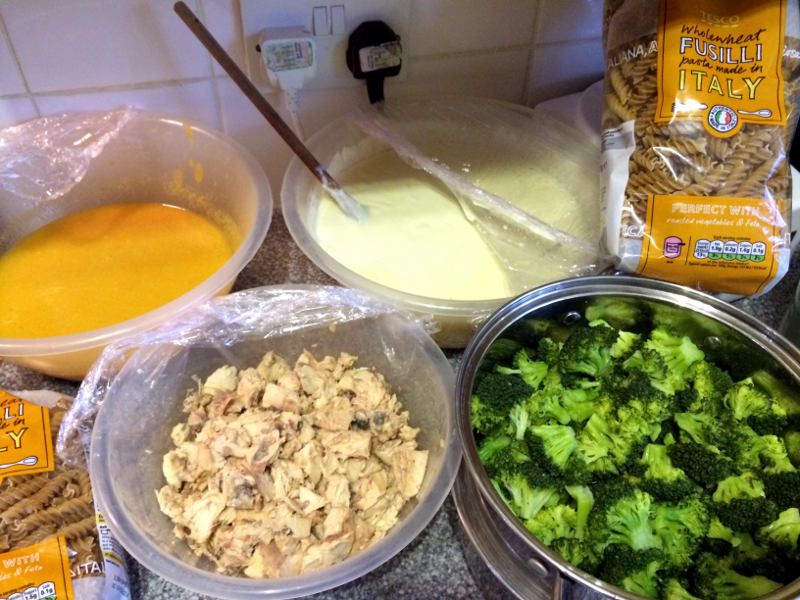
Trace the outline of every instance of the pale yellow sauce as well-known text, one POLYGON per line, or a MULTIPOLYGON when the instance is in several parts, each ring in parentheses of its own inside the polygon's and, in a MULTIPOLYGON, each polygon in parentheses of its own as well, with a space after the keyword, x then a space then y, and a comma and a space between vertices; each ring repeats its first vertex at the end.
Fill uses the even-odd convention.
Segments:
POLYGON ((106 326, 141 315, 183 295, 209 277, 229 259, 234 250, 229 239, 220 227, 198 214, 174 207, 152 203, 134 203, 106 206, 77 213, 55 221, 29 235, 0 257, 0 337, 23 338, 55 336, 82 332, 106 326))
MULTIPOLYGON (((321 197, 316 225, 317 242, 337 261, 366 278, 397 290, 438 299, 459 300, 480 300, 506 298, 518 293, 507 267, 473 225, 468 221, 453 194, 440 182, 423 171, 407 165, 390 149, 369 156, 346 169, 337 178, 347 192, 368 208, 370 214, 361 224, 349 219, 328 196, 321 197)), ((475 160, 469 168, 478 185, 509 200, 540 219, 586 240, 599 238, 600 215, 595 203, 584 201, 591 196, 577 194, 564 183, 565 177, 557 172, 550 173, 509 153, 502 154, 470 148, 475 160)), ((539 261, 530 281, 542 283, 566 277, 573 260, 569 249, 561 249, 557 257, 547 257, 539 261)), ((532 239, 523 252, 532 257, 547 256, 532 239)))
POLYGON ((459 206, 447 188, 426 174, 403 163, 394 152, 387 150, 366 159, 340 176, 339 181, 347 192, 368 208, 370 214, 364 222, 357 223, 345 215, 327 195, 320 200, 316 231, 318 243, 336 260, 366 278, 392 288, 409 293, 440 299, 467 300, 502 298, 512 294, 505 269, 474 227, 469 224, 459 206))

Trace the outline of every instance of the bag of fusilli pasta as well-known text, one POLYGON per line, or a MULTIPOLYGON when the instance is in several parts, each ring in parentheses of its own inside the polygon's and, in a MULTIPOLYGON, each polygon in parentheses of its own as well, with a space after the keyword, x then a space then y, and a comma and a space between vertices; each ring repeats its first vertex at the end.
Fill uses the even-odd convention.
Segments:
POLYGON ((791 179, 788 152, 798 117, 800 58, 800 17, 797 0, 605 0, 603 32, 606 51, 606 68, 603 125, 603 191, 606 220, 605 243, 620 269, 709 291, 748 295, 766 292, 787 272, 790 256, 791 179))
POLYGON ((115 547, 95 507, 89 475, 85 465, 71 465, 64 462, 54 453, 54 443, 64 415, 72 403, 72 398, 48 391, 8 393, 0 389, 0 523, 0 598, 88 600, 129 600, 130 594, 121 551, 115 547))

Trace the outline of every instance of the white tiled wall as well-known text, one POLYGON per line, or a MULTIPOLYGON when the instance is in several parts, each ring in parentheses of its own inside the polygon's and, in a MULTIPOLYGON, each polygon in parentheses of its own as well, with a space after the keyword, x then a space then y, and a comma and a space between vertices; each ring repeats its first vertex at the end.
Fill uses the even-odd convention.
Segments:
MULTIPOLYGON (((0 128, 38 116, 79 109, 108 109, 129 105, 196 120, 224 131, 247 147, 264 167, 277 198, 281 178, 290 156, 289 150, 173 12, 171 0, 0 0, 0 128)), ((402 35, 404 57, 402 81, 386 80, 386 96, 451 93, 493 97, 532 106, 542 100, 580 90, 603 76, 601 29, 602 0, 392 0, 392 13, 408 16, 407 30, 402 35)), ((255 2, 264 1, 261 10, 276 6, 276 0, 187 0, 188 4, 236 61, 247 71, 247 48, 261 27, 245 18, 255 2)), ((356 105, 368 103, 363 87, 350 84, 299 92, 299 115, 303 131, 308 134, 356 105)), ((386 0, 346 0, 348 4, 379 13, 386 0)), ((282 112, 282 96, 260 85, 269 101, 282 112)), ((349 32, 359 23, 346 22, 349 32)))

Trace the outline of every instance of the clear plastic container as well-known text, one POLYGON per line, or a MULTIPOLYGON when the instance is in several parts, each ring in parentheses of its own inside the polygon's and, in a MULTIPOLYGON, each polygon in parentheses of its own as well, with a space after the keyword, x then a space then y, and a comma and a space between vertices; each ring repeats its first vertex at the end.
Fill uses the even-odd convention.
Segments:
POLYGON ((229 291, 239 273, 252 258, 264 239, 271 223, 273 202, 269 183, 261 167, 247 151, 227 136, 196 123, 149 113, 136 113, 90 163, 83 179, 65 194, 54 198, 22 198, 0 187, 0 254, 22 238, 50 222, 76 212, 107 204, 148 201, 169 204, 189 209, 227 227, 238 246, 232 257, 216 272, 198 286, 171 302, 140 316, 111 326, 76 334, 44 338, 0 338, 0 356, 21 365, 53 376, 80 379, 110 341, 153 326, 206 299, 229 291))
MULTIPOLYGON (((533 111, 528 108, 494 100, 475 98, 455 98, 447 96, 420 100, 402 99, 387 109, 391 115, 393 107, 403 115, 410 129, 421 134, 421 138, 446 141, 448 156, 432 154, 431 158, 453 168, 453 164, 463 164, 465 174, 489 154, 494 162, 498 157, 511 164, 511 156, 528 164, 528 155, 543 154, 551 163, 530 166, 566 172, 565 179, 571 179, 577 189, 589 190, 584 197, 587 215, 594 211, 599 216, 599 179, 595 178, 596 169, 579 169, 580 165, 589 164, 600 155, 586 147, 584 137, 574 131, 540 132, 537 138, 531 132, 535 124, 533 111), (489 140, 481 126, 459 127, 457 107, 463 107, 470 116, 477 110, 498 133, 489 140), (416 122, 413 117, 416 105, 426 109, 416 122), (435 116, 440 107, 442 117, 435 116), (525 123, 527 128, 514 127, 525 123)), ((463 348, 491 313, 516 294, 512 292, 498 298, 461 300, 423 296, 385 285, 362 275, 333 257, 320 242, 316 232, 321 189, 317 181, 299 160, 293 158, 285 174, 280 192, 283 218, 292 237, 305 254, 321 269, 344 285, 367 291, 408 310, 433 315, 442 327, 434 338, 442 348, 463 348)), ((323 127, 306 141, 310 149, 335 177, 387 149, 387 145, 365 133, 353 118, 345 116, 323 127)), ((543 260, 530 272, 546 281, 570 276, 565 270, 552 269, 555 260, 543 260), (559 276, 548 277, 555 270, 559 276)), ((469 272, 470 264, 452 264, 454 271, 469 272)), ((586 240, 599 246, 600 230, 598 225, 595 239, 586 240)), ((539 190, 530 190, 530 196, 534 199, 539 190)), ((536 253, 532 251, 526 255, 538 260, 536 253)))
MULTIPOLYGON (((198 315, 198 324, 183 328, 174 321, 168 325, 176 334, 162 343, 140 344, 109 385, 101 372, 95 389, 91 384, 96 366, 78 393, 79 404, 85 398, 103 399, 93 427, 90 460, 95 495, 116 538, 137 561, 153 572, 185 588, 214 597, 236 599, 263 598, 292 598, 323 591, 360 577, 391 558, 415 538, 435 515, 451 488, 461 457, 455 424, 453 368, 419 321, 396 309, 374 309, 376 301, 362 292, 329 286, 274 286, 242 291, 210 302, 228 306, 223 318, 219 310, 186 312, 187 317, 198 315), (383 539, 340 563, 316 572, 278 579, 254 579, 218 574, 210 560, 198 558, 173 532, 172 522, 159 510, 155 490, 163 486, 162 457, 171 447, 170 430, 185 419, 181 404, 187 390, 197 386, 196 376, 203 378, 219 366, 231 364, 241 368, 256 365, 267 350, 272 350, 292 363, 305 347, 318 358, 345 352, 357 355, 357 366, 372 366, 383 375, 409 415, 409 425, 419 428, 418 446, 429 451, 428 465, 419 494, 402 508, 399 521, 383 539), (254 304, 252 296, 264 293, 271 298, 254 304)), ((102 365, 108 354, 116 354, 111 347, 96 365, 102 365)), ((81 404, 80 411, 91 407, 91 402, 81 404)))

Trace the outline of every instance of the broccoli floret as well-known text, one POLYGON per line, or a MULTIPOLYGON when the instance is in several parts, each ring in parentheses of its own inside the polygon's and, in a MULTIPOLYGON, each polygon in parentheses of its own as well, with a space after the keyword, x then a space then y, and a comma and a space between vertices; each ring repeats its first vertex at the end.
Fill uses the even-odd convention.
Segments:
POLYGON ((722 556, 730 555, 732 549, 742 545, 742 536, 748 536, 749 534, 735 532, 730 528, 721 523, 718 517, 714 516, 710 519, 705 543, 715 554, 722 556))
POLYGON ((651 386, 667 394, 674 394, 681 389, 686 387, 686 383, 682 377, 678 376, 670 370, 662 356, 651 348, 643 347, 632 353, 622 364, 623 368, 632 376, 643 374, 651 386))
POLYGON ((534 389, 538 388, 540 384, 547 374, 548 370, 548 366, 545 362, 532 360, 523 348, 515 354, 513 360, 513 367, 508 367, 498 364, 495 368, 496 372, 503 375, 519 375, 523 380, 526 383, 534 389))
POLYGON ((618 464, 622 463, 628 455, 630 446, 617 435, 607 421, 596 412, 586 422, 578 437, 578 449, 590 471, 601 473, 619 473, 618 464))
POLYGON ((621 359, 631 355, 643 342, 642 337, 640 334, 622 330, 618 332, 618 337, 610 349, 610 354, 612 358, 621 359))
POLYGON ((529 412, 526 404, 516 404, 509 410, 508 417, 511 425, 509 433, 513 435, 516 440, 523 440, 525 432, 530 422, 529 412))
POLYGON ((597 379, 601 377, 609 367, 611 359, 610 348, 617 336, 617 331, 611 327, 603 326, 590 327, 584 326, 575 328, 562 346, 558 363, 562 373, 573 373, 597 379))
POLYGON ((759 456, 764 471, 769 474, 776 473, 787 473, 796 472, 795 468, 788 456, 787 451, 782 439, 774 435, 762 435, 755 439, 754 444, 754 450, 759 456))
POLYGON ((511 438, 504 435, 498 435, 500 436, 488 437, 483 439, 478 446, 478 454, 482 464, 487 465, 493 462, 498 453, 507 448, 511 443, 511 438))
POLYGON ((765 497, 764 484, 752 472, 746 472, 741 474, 728 477, 719 482, 711 498, 713 502, 712 510, 722 523, 736 531, 742 531, 751 532, 775 520, 777 513, 776 505, 765 497))
POLYGON ((673 465, 684 471, 689 478, 705 487, 712 486, 721 480, 729 476, 733 471, 733 461, 719 453, 701 444, 693 442, 682 442, 667 446, 667 453, 673 465))
POLYGON ((540 510, 531 518, 524 520, 525 527, 545 545, 550 546, 555 539, 577 537, 576 532, 577 515, 575 509, 565 504, 558 504, 540 510))
POLYGON ((775 504, 763 497, 757 498, 735 498, 726 503, 715 502, 711 508, 723 523, 737 530, 746 531, 753 531, 774 519, 777 512, 775 504))
MULTIPOLYGON (((644 344, 644 348, 653 350, 662 357, 673 378, 684 378, 688 376, 690 367, 696 362, 704 360, 705 355, 688 336, 676 336, 669 333, 664 329, 656 328, 651 332, 650 337, 644 344)), ((685 386, 681 384, 677 389, 685 386)))
POLYGON ((554 392, 548 391, 544 391, 535 394, 531 399, 529 404, 533 413, 533 423, 541 425, 546 424, 555 424, 568 425, 572 420, 570 413, 562 403, 560 395, 554 392))
POLYGON ((563 472, 570 458, 578 445, 574 431, 571 427, 563 425, 539 425, 530 427, 526 431, 525 438, 528 444, 532 458, 538 464, 550 471, 563 472))
POLYGON ((726 502, 736 498, 753 498, 764 497, 764 487, 762 482, 753 472, 744 472, 743 474, 730 476, 718 482, 716 489, 711 498, 716 502, 726 502))
POLYGON ((505 493, 501 494, 513 512, 524 520, 534 517, 543 507, 555 504, 559 501, 560 493, 554 482, 543 479, 539 481, 531 481, 531 477, 521 470, 516 471, 507 471, 500 474, 496 479, 496 485, 505 493))
POLYGON ((487 371, 485 372, 493 371, 496 365, 511 365, 515 356, 523 346, 516 340, 504 337, 496 339, 488 348, 478 368, 478 372, 487 371))
POLYGON ((709 361, 703 360, 694 363, 690 375, 692 382, 692 387, 696 392, 701 403, 695 410, 700 410, 701 407, 718 407, 722 399, 734 384, 733 380, 728 373, 709 361))
POLYGON ((776 520, 761 528, 756 535, 759 540, 773 544, 778 547, 795 553, 798 549, 798 539, 800 536, 800 510, 796 507, 792 507, 781 512, 776 520))
POLYGON ((721 338, 727 336, 728 328, 709 318, 674 305, 651 302, 649 306, 651 314, 650 316, 653 326, 665 330, 674 335, 679 336, 689 335, 694 336, 698 339, 703 339, 709 336, 714 336, 721 338))
POLYGON ((693 387, 689 387, 676 391, 674 397, 676 410, 683 412, 701 412, 704 407, 704 401, 693 387))
POLYGON ((626 545, 636 550, 641 550, 649 548, 660 548, 661 540, 654 530, 651 520, 652 497, 647 493, 637 489, 633 489, 632 493, 622 498, 607 508, 603 513, 596 516, 592 515, 593 521, 590 526, 595 543, 602 547, 613 543, 626 545))
POLYGON ((786 426, 786 412, 783 407, 757 388, 752 379, 748 378, 735 383, 725 395, 723 400, 726 407, 728 407, 736 420, 745 422, 753 428, 757 433, 781 433, 786 426))
MULTIPOLYGON (((666 387, 662 386, 660 382, 654 379, 643 370, 638 368, 625 369, 615 366, 605 378, 603 390, 618 408, 638 401, 643 417, 654 423, 660 422, 675 413, 677 402, 671 391, 665 392, 666 387)), ((655 356, 655 362, 661 361, 660 357, 655 356)), ((631 358, 639 356, 636 352, 631 358)))
POLYGON ((765 474, 762 478, 766 497, 777 505, 778 510, 784 510, 791 507, 800 505, 800 472, 794 471, 792 472, 781 472, 765 474))
POLYGON ((785 446, 787 451, 787 455, 794 466, 800 469, 800 431, 787 431, 783 437, 785 446))
POLYGON ((751 379, 756 386, 769 395, 773 402, 779 405, 782 409, 784 414, 792 416, 800 416, 800 392, 796 389, 783 381, 769 371, 761 369, 752 374, 751 379))
POLYGON ((572 422, 583 423, 594 413, 594 405, 597 392, 590 389, 564 389, 560 397, 560 402, 572 422))
POLYGON ((671 566, 681 569, 687 568, 692 563, 692 557, 697 550, 708 531, 710 518, 707 506, 704 501, 696 497, 689 497, 677 503, 657 503, 652 510, 652 523, 654 530, 661 540, 661 546, 668 561, 671 566))
POLYGON ((713 452, 718 451, 727 455, 737 452, 741 445, 741 436, 739 431, 724 419, 709 413, 702 412, 696 413, 683 412, 674 414, 674 420, 681 431, 679 438, 682 443, 691 441, 705 446, 713 452))
POLYGON ((584 485, 567 485, 565 488, 567 493, 572 497, 576 504, 575 536, 583 540, 588 523, 589 515, 594 504, 594 497, 590 488, 584 485))
POLYGON ((591 299, 586 308, 584 314, 588 321, 603 320, 619 330, 626 330, 635 329, 645 321, 645 316, 642 311, 640 301, 630 298, 605 296, 591 299))
POLYGON ((741 470, 751 470, 758 471, 763 470, 769 473, 795 471, 794 466, 789 458, 782 438, 774 435, 758 435, 749 425, 731 425, 732 437, 736 442, 735 447, 728 452, 736 461, 741 470))
POLYGON ((662 589, 661 596, 664 600, 703 600, 690 593, 678 579, 670 578, 664 585, 662 589))
POLYGON ((563 425, 574 423, 580 424, 588 419, 593 413, 595 409, 595 400, 598 394, 597 388, 566 388, 559 373, 554 370, 549 372, 543 382, 542 388, 533 394, 529 402, 529 411, 535 424, 551 424, 555 421, 563 425))
POLYGON ((610 583, 633 593, 652 598, 658 598, 660 576, 660 572, 665 569, 664 555, 658 548, 649 548, 637 550, 625 544, 612 544, 607 547, 604 555, 604 559, 599 571, 600 577, 610 583))
POLYGON ((673 465, 668 455, 667 446, 655 444, 647 444, 639 462, 643 468, 642 477, 637 479, 636 484, 657 499, 668 501, 677 501, 686 496, 696 492, 698 488, 694 482, 690 480, 684 472, 673 465))
POLYGON ((709 553, 702 553, 695 562, 694 575, 694 590, 697 595, 705 600, 752 600, 780 588, 781 584, 762 576, 745 576, 732 569, 730 559, 721 558, 709 553))
POLYGON ((551 367, 557 366, 562 346, 560 342, 548 337, 543 337, 538 340, 535 357, 536 355, 537 360, 545 363, 551 367))
POLYGON ((563 559, 576 566, 588 572, 594 572, 597 568, 601 558, 595 553, 590 544, 576 537, 572 538, 558 538, 552 541, 552 549, 560 555, 563 559))
POLYGON ((760 435, 780 435, 785 429, 787 425, 787 420, 786 416, 772 412, 767 414, 753 415, 747 418, 746 422, 754 431, 760 435))
POLYGON ((483 375, 476 386, 471 399, 471 420, 473 428, 484 434, 491 432, 506 420, 508 413, 515 404, 527 401, 535 390, 518 375, 504 375, 494 372, 483 375))

